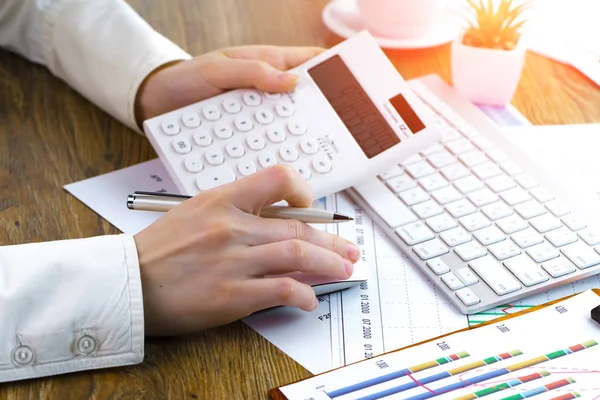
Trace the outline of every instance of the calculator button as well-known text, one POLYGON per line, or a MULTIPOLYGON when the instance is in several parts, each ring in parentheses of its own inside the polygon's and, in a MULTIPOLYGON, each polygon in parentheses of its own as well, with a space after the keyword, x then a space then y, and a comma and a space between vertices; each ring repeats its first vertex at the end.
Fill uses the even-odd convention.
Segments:
POLYGON ((187 112, 183 114, 182 119, 183 124, 188 128, 196 128, 201 125, 201 120, 197 113, 193 112, 187 112))
POLYGON ((284 102, 280 102, 275 105, 275 110, 278 115, 282 117, 288 117, 293 115, 294 113, 294 108, 291 102, 287 101, 282 101, 284 102))
POLYGON ((254 126, 252 122, 249 118, 245 117, 240 117, 235 120, 235 125, 238 130, 242 132, 248 132, 252 130, 254 126))
POLYGON ((235 179, 235 174, 228 167, 224 166, 222 167, 210 169, 201 174, 198 175, 196 179, 196 185, 201 191, 205 191, 226 183, 233 182, 235 179))
POLYGON ((271 100, 278 99, 281 97, 281 93, 274 93, 264 92, 265 97, 268 99, 273 99, 271 100))
POLYGON ((332 165, 329 159, 324 154, 313 159, 312 164, 313 168, 318 172, 323 174, 328 173, 332 170, 332 165))
POLYGON ((247 91, 243 93, 242 97, 244 102, 249 106, 256 106, 260 105, 262 101, 259 93, 254 91, 247 91))
POLYGON ((223 101, 222 106, 224 110, 228 113, 233 114, 240 112, 242 110, 242 106, 240 102, 238 100, 234 99, 230 99, 223 101))
POLYGON ((228 139, 232 137, 233 136, 233 132, 231 128, 225 124, 218 124, 214 126, 214 132, 216 136, 220 139, 228 139))
POLYGON ((243 157, 242 156, 246 153, 242 144, 238 142, 231 142, 226 145, 226 149, 227 153, 230 157, 237 158, 243 157))
POLYGON ((181 130, 179 125, 177 122, 170 120, 164 120, 161 125, 163 132, 167 135, 174 135, 178 134, 181 130))
POLYGON ((210 121, 215 121, 221 118, 221 113, 219 109, 215 106, 211 105, 207 105, 209 106, 204 107, 202 111, 203 114, 206 119, 210 121))
POLYGON ((178 139, 174 140, 172 144, 175 151, 180 154, 186 154, 190 152, 192 148, 190 143, 187 139, 181 138, 182 139, 178 139))
POLYGON ((198 130, 200 131, 196 131, 193 135, 194 142, 199 146, 204 147, 210 146, 212 142, 212 138, 210 134, 210 133, 204 130, 198 130))
POLYGON ((201 157, 195 156, 197 155, 193 155, 188 157, 184 160, 184 165, 187 171, 191 173, 197 173, 202 171, 204 167, 204 166, 200 158, 201 157))
POLYGON ((259 156, 259 162, 263 168, 267 168, 276 164, 277 164, 277 160, 275 156, 272 154, 268 153, 264 153, 259 156))
POLYGON ((285 161, 289 162, 296 161, 298 158, 298 152, 294 147, 288 146, 284 146, 279 149, 279 151, 280 157, 285 161))
POLYGON ((238 170, 242 176, 248 176, 256 172, 256 167, 253 162, 252 162, 248 160, 244 160, 238 164, 238 170))
POLYGON ((255 118, 257 122, 263 125, 267 125, 272 123, 274 121, 274 117, 272 113, 268 110, 267 109, 263 109, 258 111, 255 113, 255 118))
POLYGON ((313 138, 311 137, 303 137, 300 141, 300 147, 303 152, 307 154, 315 154, 317 153, 319 149, 319 145, 317 141, 313 138))
POLYGON ((290 121, 287 125, 289 132, 294 135, 299 136, 305 134, 307 130, 307 128, 305 124, 300 122, 294 121, 290 121))
POLYGON ((276 143, 280 143, 284 142, 286 138, 286 134, 284 130, 280 127, 272 127, 267 130, 267 136, 271 142, 276 143))
POLYGON ((222 164, 224 161, 224 157, 222 153, 222 152, 217 149, 209 149, 205 154, 206 159, 209 164, 214 166, 222 164))
POLYGON ((266 145, 265 139, 260 135, 260 134, 256 133, 248 136, 246 140, 248 145, 250 149, 255 150, 262 150, 266 145))
POLYGON ((311 175, 310 169, 305 166, 300 164, 295 164, 297 165, 293 165, 294 170, 295 170, 306 180, 310 179, 311 175))

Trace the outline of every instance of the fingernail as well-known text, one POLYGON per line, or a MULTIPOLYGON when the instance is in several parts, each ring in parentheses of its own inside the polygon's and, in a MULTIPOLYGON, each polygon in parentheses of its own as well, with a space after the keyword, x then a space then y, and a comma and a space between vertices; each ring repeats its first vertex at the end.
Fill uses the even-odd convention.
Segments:
POLYGON ((295 84, 297 80, 297 76, 293 74, 285 72, 284 72, 280 74, 279 73, 278 79, 282 82, 286 83, 287 84, 295 84))
POLYGON ((360 256, 360 251, 357 246, 353 245, 354 244, 349 244, 347 253, 350 260, 354 262, 358 261, 358 260, 360 256))
POLYGON ((344 260, 344 264, 347 275, 349 277, 351 276, 353 272, 354 266, 350 261, 346 260, 344 260))

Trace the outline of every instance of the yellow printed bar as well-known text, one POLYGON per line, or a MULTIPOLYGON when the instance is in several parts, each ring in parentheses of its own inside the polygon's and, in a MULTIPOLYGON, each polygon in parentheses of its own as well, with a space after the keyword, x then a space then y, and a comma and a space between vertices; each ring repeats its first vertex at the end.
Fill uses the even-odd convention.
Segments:
POLYGON ((544 362, 548 360, 548 359, 545 355, 527 360, 520 363, 514 364, 505 368, 509 371, 512 372, 525 368, 544 362))
POLYGON ((414 366, 409 369, 414 373, 424 370, 429 369, 435 367, 436 367, 440 364, 436 361, 432 361, 424 363, 414 366))
POLYGON ((482 361, 478 361, 470 364, 464 365, 464 366, 449 370, 448 373, 452 376, 465 372, 472 370, 476 368, 481 367, 486 365, 487 364, 482 361))
POLYGON ((472 394, 469 394, 459 397, 453 400, 473 400, 478 398, 475 394, 471 393, 472 394))

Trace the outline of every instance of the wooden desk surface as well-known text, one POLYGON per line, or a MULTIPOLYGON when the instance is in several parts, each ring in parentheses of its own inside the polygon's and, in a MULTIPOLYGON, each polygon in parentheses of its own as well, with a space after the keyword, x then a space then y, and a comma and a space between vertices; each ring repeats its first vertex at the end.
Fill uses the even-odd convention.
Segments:
MULTIPOLYGON (((0 51, 0 244, 13 244, 119 233, 115 229, 62 189, 63 185, 155 158, 156 154, 146 140, 123 127, 42 68, 12 54, 0 51)), ((64 399, 68 398, 221 399, 265 399, 270 388, 307 377, 309 373, 245 325, 239 322, 190 337, 147 341, 145 363, 136 366, 0 385, 0 399, 31 398, 64 399)), ((310 45, 330 46, 341 40, 326 30, 319 16, 327 0, 194 0, 132 0, 131 4, 158 30, 193 54, 197 54, 222 47, 247 44, 310 45)), ((525 70, 513 104, 535 124, 550 124, 600 122, 600 90, 578 72, 535 55, 528 55, 525 70)), ((406 79, 436 72, 449 81, 449 45, 431 49, 387 52, 406 79)))

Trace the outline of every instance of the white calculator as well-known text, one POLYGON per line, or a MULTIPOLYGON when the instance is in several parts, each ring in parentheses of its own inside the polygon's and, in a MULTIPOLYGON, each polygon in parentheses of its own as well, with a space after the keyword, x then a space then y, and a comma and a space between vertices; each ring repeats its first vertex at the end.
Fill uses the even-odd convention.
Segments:
POLYGON ((365 30, 290 71, 298 75, 298 84, 293 92, 269 93, 248 89, 234 90, 145 121, 144 131, 182 194, 195 195, 277 164, 289 164, 306 179, 317 198, 346 189, 367 178, 376 176, 392 166, 436 143, 441 138, 434 124, 427 121, 429 114, 371 36, 365 30))

